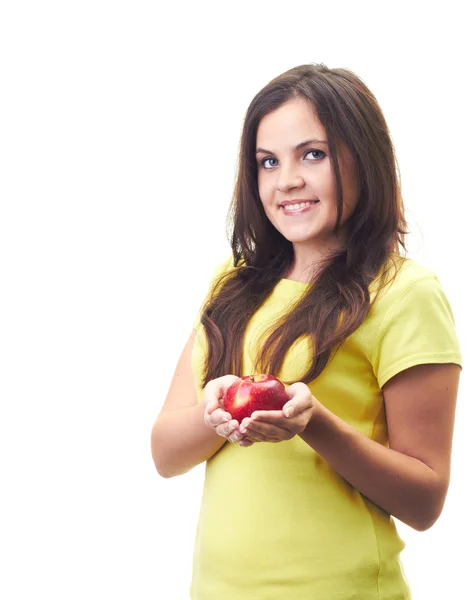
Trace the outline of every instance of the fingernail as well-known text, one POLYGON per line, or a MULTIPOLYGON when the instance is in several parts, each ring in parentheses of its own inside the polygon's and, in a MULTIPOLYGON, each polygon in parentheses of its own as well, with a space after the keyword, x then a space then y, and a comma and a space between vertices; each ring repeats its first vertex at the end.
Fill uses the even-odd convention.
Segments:
POLYGON ((288 407, 285 411, 285 415, 286 417, 290 417, 294 412, 294 408, 291 406, 292 407, 288 407))
POLYGON ((246 433, 247 429, 248 428, 244 426, 240 426, 240 432, 242 433, 246 433))

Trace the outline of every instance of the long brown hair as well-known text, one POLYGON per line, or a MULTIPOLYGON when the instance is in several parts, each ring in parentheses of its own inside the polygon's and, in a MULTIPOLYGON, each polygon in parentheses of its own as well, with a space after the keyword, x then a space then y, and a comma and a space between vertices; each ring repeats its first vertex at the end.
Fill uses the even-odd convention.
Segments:
POLYGON ((359 77, 347 69, 329 69, 323 64, 308 64, 293 68, 270 81, 254 98, 247 109, 240 142, 238 175, 227 219, 227 233, 232 248, 233 268, 216 282, 202 311, 201 319, 208 341, 208 348, 202 386, 212 379, 227 374, 242 376, 242 354, 244 333, 249 320, 268 297, 277 283, 283 278, 293 260, 293 245, 272 224, 265 214, 258 192, 257 165, 255 153, 257 128, 263 116, 295 98, 305 98, 310 102, 325 130, 336 179, 337 195, 337 219, 335 234, 339 232, 343 201, 340 170, 337 155, 337 144, 344 142, 354 158, 360 184, 360 196, 356 208, 346 224, 347 231, 344 249, 331 254, 323 263, 296 307, 277 321, 267 337, 256 361, 255 372, 279 374, 286 353, 299 337, 309 335, 313 351, 312 366, 298 381, 309 383, 318 377, 343 341, 361 325, 377 295, 371 296, 369 286, 378 277, 378 293, 386 284, 390 266, 405 248, 406 225, 400 188, 399 171, 391 138, 385 119, 376 99, 359 77))

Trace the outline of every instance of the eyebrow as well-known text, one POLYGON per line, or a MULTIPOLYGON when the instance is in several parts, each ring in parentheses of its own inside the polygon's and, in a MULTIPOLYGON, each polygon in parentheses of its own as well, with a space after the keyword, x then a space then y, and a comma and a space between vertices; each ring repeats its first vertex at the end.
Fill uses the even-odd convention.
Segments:
MULTIPOLYGON (((294 152, 308 145, 313 143, 322 144, 328 144, 328 142, 323 140, 311 139, 312 140, 307 140, 303 142, 302 142, 293 148, 294 152)), ((256 154, 261 153, 267 153, 272 154, 272 152, 268 150, 266 150, 262 148, 257 148, 256 150, 256 154)))

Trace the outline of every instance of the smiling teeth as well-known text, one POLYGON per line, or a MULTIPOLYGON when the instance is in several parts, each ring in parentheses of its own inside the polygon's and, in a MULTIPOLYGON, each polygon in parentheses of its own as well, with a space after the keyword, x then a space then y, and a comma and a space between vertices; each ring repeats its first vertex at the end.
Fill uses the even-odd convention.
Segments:
POLYGON ((291 205, 286 205, 284 206, 285 210, 298 210, 304 207, 308 206, 314 202, 305 202, 303 203, 291 205))

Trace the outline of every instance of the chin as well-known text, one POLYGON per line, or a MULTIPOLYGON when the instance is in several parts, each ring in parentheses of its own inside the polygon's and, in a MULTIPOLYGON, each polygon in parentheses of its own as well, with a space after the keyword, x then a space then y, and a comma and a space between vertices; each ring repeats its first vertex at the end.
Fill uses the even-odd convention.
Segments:
POLYGON ((316 233, 308 233, 304 234, 303 232, 298 233, 296 232, 285 232, 281 231, 281 234, 289 241, 293 243, 316 242, 320 236, 316 233))

